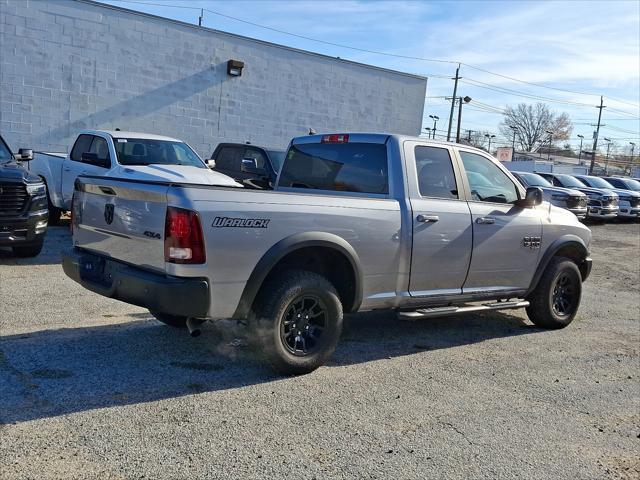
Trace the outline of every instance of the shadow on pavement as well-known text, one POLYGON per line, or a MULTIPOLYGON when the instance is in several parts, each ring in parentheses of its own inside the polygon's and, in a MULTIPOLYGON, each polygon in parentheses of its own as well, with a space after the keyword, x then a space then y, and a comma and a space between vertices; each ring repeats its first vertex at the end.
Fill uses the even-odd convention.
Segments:
POLYGON ((62 219, 59 226, 49 226, 46 233, 44 247, 42 251, 38 256, 31 258, 20 258, 15 256, 10 248, 0 247, 0 266, 4 265, 27 266, 61 264, 61 252, 67 248, 71 248, 72 244, 70 229, 69 224, 69 219, 62 219))
MULTIPOLYGON (((148 319, 108 325, 43 331, 0 337, 0 423, 12 423, 56 416, 93 409, 148 402, 202 392, 215 391, 274 381, 280 378, 265 367, 247 345, 245 327, 229 320, 208 325, 201 337, 193 339, 185 331, 162 325, 148 319)), ((400 323, 391 312, 376 312, 346 319, 343 337, 328 367, 358 364, 376 360, 414 354, 429 355, 429 351, 481 342, 490 339, 522 335, 539 331, 520 318, 502 313, 489 313, 400 323)))

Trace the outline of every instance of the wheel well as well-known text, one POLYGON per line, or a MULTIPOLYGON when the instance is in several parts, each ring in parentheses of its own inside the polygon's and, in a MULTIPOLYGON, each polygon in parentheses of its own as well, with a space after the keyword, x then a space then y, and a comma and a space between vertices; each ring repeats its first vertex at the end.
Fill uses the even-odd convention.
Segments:
POLYGON ((582 278, 585 279, 588 275, 587 266, 585 262, 586 256, 587 258, 587 253, 583 247, 576 244, 569 244, 561 247, 554 253, 554 257, 565 257, 571 259, 578 267, 580 271, 582 278))
POLYGON ((294 268, 313 272, 322 275, 336 288, 345 312, 352 311, 356 298, 356 274, 350 261, 344 254, 330 247, 313 246, 301 248, 287 254, 275 264, 261 285, 265 285, 269 280, 283 271, 294 268))

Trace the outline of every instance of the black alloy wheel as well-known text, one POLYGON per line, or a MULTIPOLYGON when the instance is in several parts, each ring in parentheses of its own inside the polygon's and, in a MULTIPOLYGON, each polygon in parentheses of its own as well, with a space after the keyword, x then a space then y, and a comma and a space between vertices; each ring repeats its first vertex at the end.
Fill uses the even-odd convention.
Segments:
POLYGON ((280 338, 285 348, 294 355, 299 356, 304 356, 313 354, 322 340, 321 338, 327 325, 327 319, 328 311, 326 306, 322 300, 318 296, 306 294, 296 298, 290 303, 281 319, 280 326, 280 338))

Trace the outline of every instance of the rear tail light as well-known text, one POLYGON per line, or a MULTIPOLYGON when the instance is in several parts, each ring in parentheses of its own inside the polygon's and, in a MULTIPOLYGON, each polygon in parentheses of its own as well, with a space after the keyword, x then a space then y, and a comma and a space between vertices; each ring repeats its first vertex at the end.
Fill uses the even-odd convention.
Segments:
POLYGON ((203 233, 199 217, 197 213, 193 211, 174 207, 167 207, 165 226, 165 238, 164 243, 165 261, 170 263, 183 264, 204 264, 206 258, 203 237, 203 233))
POLYGON ((321 143, 348 143, 349 139, 349 135, 347 134, 329 134, 331 135, 326 135, 322 136, 321 143))

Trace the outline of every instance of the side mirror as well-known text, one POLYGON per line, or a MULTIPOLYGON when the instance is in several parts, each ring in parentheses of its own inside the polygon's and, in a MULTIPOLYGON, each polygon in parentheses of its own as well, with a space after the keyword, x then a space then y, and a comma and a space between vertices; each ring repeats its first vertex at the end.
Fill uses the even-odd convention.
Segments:
POLYGON ((241 172, 259 176, 264 177, 268 176, 265 169, 257 166, 257 160, 254 158, 243 158, 241 166, 241 172))
POLYGON ((97 154, 87 152, 83 152, 81 156, 82 162, 100 167, 106 168, 110 168, 110 161, 108 158, 104 159, 99 158, 97 154))
POLYGON ((207 159, 206 162, 207 166, 211 169, 215 169, 216 165, 216 163, 215 159, 207 159))
POLYGON ((543 190, 539 187, 528 187, 526 190, 525 198, 518 201, 518 206, 525 208, 531 208, 541 204, 543 199, 543 190))
POLYGON ((33 160, 33 151, 32 149, 28 149, 20 148, 16 157, 16 160, 23 161, 29 161, 33 160))

